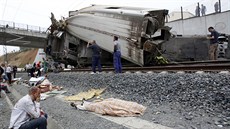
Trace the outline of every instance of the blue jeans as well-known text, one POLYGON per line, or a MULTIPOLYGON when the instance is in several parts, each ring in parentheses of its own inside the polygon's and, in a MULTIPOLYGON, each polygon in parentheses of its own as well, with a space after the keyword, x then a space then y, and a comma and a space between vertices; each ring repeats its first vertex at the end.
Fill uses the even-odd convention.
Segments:
POLYGON ((9 80, 6 74, 4 76, 3 74, 3 78, 6 82, 7 81, 9 80))
POLYGON ((40 118, 33 119, 21 125, 19 129, 47 129, 47 119, 44 117, 38 117, 40 118))
POLYGON ((96 72, 96 65, 98 67, 98 71, 101 72, 102 71, 101 68, 100 56, 96 56, 98 55, 92 57, 92 70, 95 74, 96 72))
POLYGON ((115 71, 117 73, 122 73, 122 69, 121 60, 121 52, 120 51, 116 51, 115 53, 114 51, 113 57, 114 63, 113 61, 114 65, 115 71))

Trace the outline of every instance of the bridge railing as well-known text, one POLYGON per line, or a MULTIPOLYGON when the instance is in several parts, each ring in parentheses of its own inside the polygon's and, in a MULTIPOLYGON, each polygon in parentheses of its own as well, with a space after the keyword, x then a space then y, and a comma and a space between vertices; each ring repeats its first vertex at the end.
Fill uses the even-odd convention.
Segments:
POLYGON ((190 5, 183 7, 182 6, 177 8, 173 10, 170 10, 169 16, 166 22, 168 21, 168 22, 181 19, 185 19, 193 17, 200 17, 211 14, 219 13, 230 10, 230 0, 200 0, 200 2, 190 5))
POLYGON ((21 30, 31 31, 37 33, 45 33, 47 32, 47 28, 39 27, 40 26, 35 26, 19 23, 17 23, 9 21, 1 21, 0 19, 0 27, 11 28, 21 30))

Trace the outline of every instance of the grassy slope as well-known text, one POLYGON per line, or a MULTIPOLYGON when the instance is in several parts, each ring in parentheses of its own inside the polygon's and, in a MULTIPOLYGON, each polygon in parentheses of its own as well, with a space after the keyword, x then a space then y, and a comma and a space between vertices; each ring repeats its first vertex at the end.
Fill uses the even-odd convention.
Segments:
MULTIPOLYGON (((26 50, 21 52, 9 53, 7 55, 7 59, 9 64, 11 64, 11 66, 16 65, 18 67, 22 67, 20 68, 26 67, 24 66, 28 63, 31 63, 32 64, 37 54, 38 50, 39 49, 29 49, 31 50, 26 50)), ((4 55, 0 57, 0 62, 3 63, 4 61, 4 55)))

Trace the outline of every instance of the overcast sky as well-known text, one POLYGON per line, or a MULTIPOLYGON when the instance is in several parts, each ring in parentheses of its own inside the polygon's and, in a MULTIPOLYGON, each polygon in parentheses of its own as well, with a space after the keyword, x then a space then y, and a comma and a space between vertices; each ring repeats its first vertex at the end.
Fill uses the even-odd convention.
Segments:
POLYGON ((168 10, 180 9, 180 6, 187 6, 192 4, 196 4, 199 1, 203 1, 201 0, 0 0, 0 16, 1 20, 12 21, 13 21, 17 23, 22 23, 44 27, 48 27, 51 23, 49 17, 50 17, 50 13, 53 12, 56 18, 59 19, 63 16, 65 17, 68 16, 68 11, 75 10, 77 10, 81 8, 89 6, 92 4, 118 5, 123 6, 133 6, 140 7, 155 8, 170 9, 168 10))
MULTIPOLYGON (((62 16, 67 17, 68 15, 68 11, 74 10, 78 10, 81 8, 89 6, 92 4, 111 5, 130 6, 139 7, 154 8, 163 9, 167 9, 170 11, 176 10, 180 10, 180 6, 186 7, 190 7, 193 9, 197 3, 197 2, 202 1, 206 1, 211 2, 216 1, 218 0, 0 0, 0 20, 8 21, 12 21, 16 23, 20 23, 48 28, 51 23, 50 18, 50 13, 53 12, 57 20, 59 20, 62 16)), ((0 54, 2 54, 2 46, 0 46, 0 54)), ((7 50, 11 50, 13 49, 9 49, 7 50)))

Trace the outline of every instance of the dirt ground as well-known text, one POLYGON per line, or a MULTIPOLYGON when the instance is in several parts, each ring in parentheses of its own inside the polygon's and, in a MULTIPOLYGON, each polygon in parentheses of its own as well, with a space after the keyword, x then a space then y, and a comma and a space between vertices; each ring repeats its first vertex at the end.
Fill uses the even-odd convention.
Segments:
MULTIPOLYGON (((28 49, 30 50, 25 50, 20 52, 8 53, 7 55, 7 59, 10 65, 11 64, 12 66, 16 65, 18 67, 22 67, 20 68, 26 67, 24 66, 28 63, 31 63, 32 64, 35 58, 38 51, 38 49, 28 49)), ((5 55, 4 55, 0 57, 0 61, 1 63, 5 61, 4 60, 5 55)))

